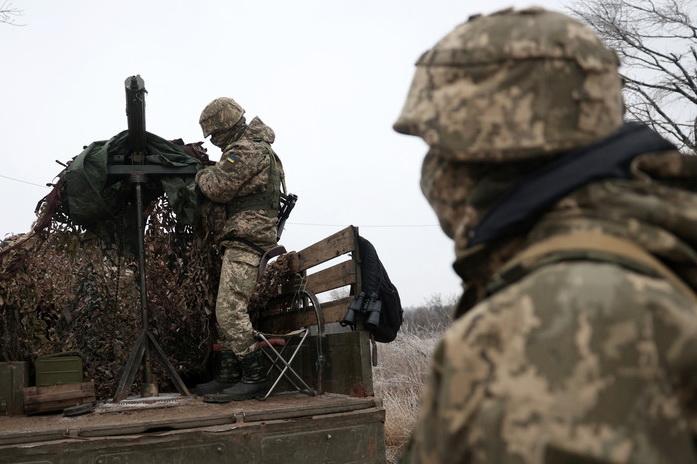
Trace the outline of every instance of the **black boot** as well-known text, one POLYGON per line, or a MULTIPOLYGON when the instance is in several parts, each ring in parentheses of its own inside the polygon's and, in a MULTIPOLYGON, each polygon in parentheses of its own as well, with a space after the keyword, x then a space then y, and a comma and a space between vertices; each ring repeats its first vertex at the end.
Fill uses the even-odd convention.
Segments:
POLYGON ((220 393, 206 396, 204 401, 209 402, 218 402, 223 403, 233 401, 239 401, 252 399, 265 392, 268 387, 266 373, 268 369, 263 362, 263 354, 260 350, 256 350, 243 357, 240 361, 242 369, 242 381, 224 390, 220 393))
POLYGON ((239 360, 232 351, 221 351, 218 365, 216 369, 215 375, 213 380, 209 382, 196 385, 193 391, 196 395, 202 396, 220 392, 232 386, 241 380, 242 374, 239 360))

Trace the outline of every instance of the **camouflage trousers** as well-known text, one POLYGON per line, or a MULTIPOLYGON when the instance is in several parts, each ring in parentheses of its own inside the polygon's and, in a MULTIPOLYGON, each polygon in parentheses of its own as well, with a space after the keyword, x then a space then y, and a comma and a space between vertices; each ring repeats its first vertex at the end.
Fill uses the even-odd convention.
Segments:
POLYGON ((225 250, 223 258, 215 311, 219 332, 219 342, 226 349, 232 350, 237 356, 243 356, 251 352, 250 347, 254 344, 253 329, 247 310, 249 300, 256 286, 260 256, 255 252, 243 245, 234 244, 225 250))

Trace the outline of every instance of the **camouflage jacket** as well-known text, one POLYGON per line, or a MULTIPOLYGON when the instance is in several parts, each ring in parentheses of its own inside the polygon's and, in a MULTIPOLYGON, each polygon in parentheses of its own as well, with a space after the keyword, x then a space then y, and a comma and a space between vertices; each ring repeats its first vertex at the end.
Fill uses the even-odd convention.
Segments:
MULTIPOLYGON (((667 279, 616 262, 584 259, 546 262, 487 296, 453 323, 436 349, 431 375, 423 399, 421 415, 404 461, 415 463, 696 463, 692 439, 697 433, 697 304, 694 294, 683 291, 667 279)), ((597 182, 564 198, 527 233, 523 245, 513 243, 513 248, 526 247, 562 233, 595 230, 632 241, 670 267, 694 292, 697 287, 697 197, 683 180, 697 173, 697 158, 676 153, 662 156, 646 154, 633 162, 634 179, 597 182)), ((472 273, 492 274, 478 265, 474 255, 462 255, 472 273)))
POLYGON ((673 463, 695 463, 682 394, 697 380, 697 309, 695 301, 660 279, 637 273, 609 262, 561 262, 544 266, 477 305, 449 329, 437 349, 430 380, 422 404, 422 412, 406 462, 419 463, 673 463))
MULTIPOLYGON (((258 118, 254 118, 239 139, 227 146, 217 164, 199 171, 196 177, 196 182, 204 196, 213 203, 206 206, 207 214, 217 219, 218 223, 214 227, 217 240, 229 240, 235 238, 248 240, 263 248, 269 248, 277 242, 277 212, 266 210, 246 210, 227 215, 223 206, 234 206, 236 200, 255 194, 262 194, 268 186, 272 160, 275 155, 271 147, 275 137, 273 130, 267 126, 258 118)), ((278 168, 282 170, 279 162, 278 168)))

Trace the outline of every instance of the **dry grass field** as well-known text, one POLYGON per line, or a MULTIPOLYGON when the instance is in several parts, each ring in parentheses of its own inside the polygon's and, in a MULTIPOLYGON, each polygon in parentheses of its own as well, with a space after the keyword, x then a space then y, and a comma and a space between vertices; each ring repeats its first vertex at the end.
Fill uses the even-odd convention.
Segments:
POLYGON ((408 439, 417 417, 422 387, 428 375, 432 352, 440 336, 448 323, 452 305, 443 303, 439 297, 432 297, 425 306, 405 310, 405 320, 400 333, 395 341, 389 344, 378 344, 378 354, 379 364, 374 371, 376 392, 383 400, 386 411, 385 436, 388 463, 396 463, 408 439))

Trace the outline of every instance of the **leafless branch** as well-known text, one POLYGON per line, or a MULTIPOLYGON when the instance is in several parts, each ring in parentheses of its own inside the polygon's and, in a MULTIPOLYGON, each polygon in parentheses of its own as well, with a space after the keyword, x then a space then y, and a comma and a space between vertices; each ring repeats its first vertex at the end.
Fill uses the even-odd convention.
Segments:
POLYGON ((572 13, 585 22, 612 48, 618 53, 623 65, 623 75, 625 82, 625 101, 628 115, 643 122, 659 131, 676 142, 681 149, 695 150, 695 124, 697 117, 697 23, 693 18, 697 0, 578 0, 571 9, 572 13))
POLYGON ((3 1, 0 5, 0 23, 8 24, 18 26, 22 26, 22 24, 17 23, 16 19, 23 14, 22 10, 15 8, 13 4, 9 1, 3 1))

